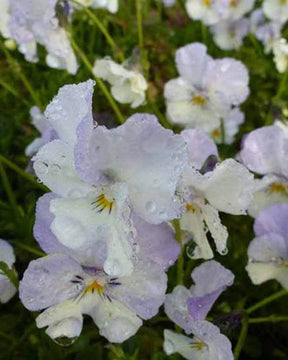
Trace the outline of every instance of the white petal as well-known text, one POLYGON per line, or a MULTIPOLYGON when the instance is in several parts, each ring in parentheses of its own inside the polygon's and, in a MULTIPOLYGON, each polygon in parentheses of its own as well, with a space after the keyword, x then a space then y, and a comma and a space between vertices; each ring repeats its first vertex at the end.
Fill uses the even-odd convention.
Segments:
POLYGON ((38 178, 55 193, 62 196, 75 197, 85 196, 87 194, 92 191, 92 187, 88 184, 82 181, 76 173, 73 161, 73 151, 69 145, 60 140, 55 140, 43 146, 32 160, 34 161, 34 169, 38 178))
POLYGON ((73 145, 76 140, 76 129, 79 124, 85 117, 89 117, 93 124, 92 115, 92 102, 93 88, 96 83, 91 80, 75 85, 66 85, 61 88, 58 93, 47 107, 45 113, 45 115, 49 122, 57 133, 60 139, 73 145))
POLYGON ((210 202, 210 204, 220 211, 236 215, 245 214, 248 207, 252 200, 255 185, 253 176, 244 166, 232 159, 227 159, 218 165, 213 172, 207 173, 204 175, 206 179, 204 180, 202 185, 200 185, 205 194, 206 199, 210 202))
POLYGON ((142 321, 135 313, 128 309, 128 308, 118 301, 113 299, 112 302, 105 300, 100 300, 92 313, 90 314, 95 322, 99 329, 100 335, 104 336, 109 341, 113 343, 121 343, 126 340, 130 337, 134 335, 142 325, 142 321))

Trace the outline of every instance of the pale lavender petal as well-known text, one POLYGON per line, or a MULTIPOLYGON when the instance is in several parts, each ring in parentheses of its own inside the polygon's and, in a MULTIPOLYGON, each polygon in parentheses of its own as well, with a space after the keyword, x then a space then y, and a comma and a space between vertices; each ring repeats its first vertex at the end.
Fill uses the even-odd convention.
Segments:
POLYGON ((191 323, 191 331, 196 338, 200 340, 207 345, 209 350, 209 354, 213 360, 233 360, 234 358, 232 350, 232 346, 231 343, 227 337, 220 333, 220 331, 218 327, 211 323, 206 321, 196 321, 191 323))
POLYGON ((122 125, 117 128, 109 130, 102 126, 98 126, 90 138, 85 140, 90 142, 89 147, 82 142, 82 146, 78 144, 76 158, 76 165, 78 172, 83 179, 91 183, 99 183, 98 171, 112 180, 124 182, 128 187, 130 201, 137 213, 147 221, 156 224, 174 218, 179 215, 181 206, 175 194, 176 186, 180 176, 187 162, 187 150, 185 142, 180 135, 175 135, 170 131, 163 128, 154 116, 146 114, 135 114, 122 125))
POLYGON ((166 295, 164 306, 165 312, 170 319, 179 326, 184 329, 187 334, 191 333, 190 327, 192 319, 188 312, 187 301, 191 297, 191 293, 188 289, 181 285, 179 285, 174 288, 172 293, 166 295))
POLYGON ((199 297, 195 297, 188 299, 187 304, 188 311, 190 316, 193 321, 196 320, 204 320, 211 309, 214 303, 220 295, 224 289, 220 289, 213 292, 203 296, 199 297))
POLYGON ((60 88, 57 95, 53 99, 47 107, 45 113, 46 118, 57 133, 60 139, 73 145, 76 141, 76 130, 81 121, 87 116, 93 123, 92 114, 92 103, 93 89, 95 82, 89 79, 88 81, 77 84, 66 85, 60 88))
POLYGON ((139 261, 135 266, 134 273, 130 276, 118 278, 121 285, 111 290, 111 298, 114 298, 118 300, 134 311, 135 311, 137 315, 144 319, 149 319, 157 314, 160 306, 164 303, 167 284, 167 276, 165 272, 159 269, 159 266, 154 264, 153 262, 139 261))
POLYGON ((150 224, 146 222, 139 217, 134 214, 132 218, 133 223, 137 232, 136 239, 137 244, 140 246, 140 252, 139 256, 146 259, 154 262, 160 266, 161 270, 165 270, 174 264, 177 259, 180 252, 180 245, 175 239, 175 234, 171 226, 165 223, 157 225, 150 224))
POLYGON ((199 129, 190 129, 188 130, 182 130, 181 134, 188 146, 189 155, 188 159, 192 166, 193 166, 197 169, 201 169, 202 166, 206 160, 210 155, 214 155, 218 158, 218 151, 217 147, 213 141, 208 136, 203 130, 199 129))
POLYGON ((212 307, 214 303, 220 295, 227 287, 232 285, 234 281, 234 276, 232 272, 224 267, 219 263, 213 260, 202 263, 200 266, 199 266, 194 269, 191 276, 195 284, 190 289, 192 296, 187 302, 188 306, 188 310, 191 317, 196 320, 203 320, 206 316, 209 311, 212 307))
POLYGON ((20 298, 25 307, 31 311, 37 311, 60 303, 66 300, 75 298, 83 289, 79 288, 79 284, 73 283, 72 282, 75 276, 83 274, 82 267, 77 262, 67 255, 61 254, 56 254, 31 261, 23 276, 19 288, 20 298))
POLYGON ((249 75, 247 69, 243 63, 239 61, 232 58, 222 58, 224 59, 214 60, 213 64, 209 68, 209 73, 207 73, 207 87, 216 92, 222 93, 225 97, 227 102, 234 105, 238 105, 245 101, 249 94, 249 89, 248 85, 249 81, 249 75))
POLYGON ((203 85, 204 81, 205 74, 207 70, 208 64, 212 61, 211 57, 207 55, 207 49, 205 45, 201 43, 192 43, 181 48, 177 50, 176 55, 176 65, 179 73, 182 78, 196 86, 200 87, 203 85))
POLYGON ((283 141, 283 133, 280 127, 273 125, 254 130, 244 138, 242 145, 242 149, 240 155, 242 161, 249 169, 262 175, 272 173, 281 174, 280 153, 280 145, 283 141))
POLYGON ((262 236, 260 235, 268 234, 271 232, 281 235, 288 241, 288 204, 277 204, 269 207, 261 211, 257 217, 254 226, 254 231, 257 236, 262 236))

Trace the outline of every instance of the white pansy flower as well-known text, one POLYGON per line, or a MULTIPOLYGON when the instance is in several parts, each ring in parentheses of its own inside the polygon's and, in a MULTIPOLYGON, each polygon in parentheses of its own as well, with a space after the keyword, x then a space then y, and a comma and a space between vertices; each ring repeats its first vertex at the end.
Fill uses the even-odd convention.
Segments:
POLYGON ((127 104, 131 104, 131 108, 135 108, 141 105, 145 102, 145 93, 148 87, 147 83, 143 75, 139 71, 135 70, 130 70, 126 69, 124 65, 121 65, 108 58, 103 58, 105 59, 96 60, 94 66, 93 70, 94 74, 100 78, 109 82, 111 86, 111 92, 114 98, 121 103, 127 104))
POLYGON ((270 19, 278 22, 285 23, 288 19, 288 1, 286 0, 264 0, 263 7, 264 12, 266 16, 270 19))
POLYGON ((232 21, 222 21, 211 27, 212 32, 214 40, 218 47, 224 50, 229 50, 238 49, 243 43, 244 37, 248 34, 249 28, 249 20, 245 18, 232 21))
POLYGON ((280 39, 275 41, 273 45, 274 62, 275 62, 277 70, 281 73, 284 73, 288 68, 288 43, 286 39, 282 38, 280 39))
POLYGON ((180 76, 176 79, 171 80, 165 85, 164 94, 167 106, 167 114, 170 121, 188 128, 200 128, 209 134, 220 127, 222 119, 227 117, 233 105, 238 105, 246 99, 249 93, 248 82, 249 78, 247 70, 243 63, 232 58, 226 58, 214 60, 208 55, 206 46, 200 43, 192 43, 176 51, 176 65, 180 76))

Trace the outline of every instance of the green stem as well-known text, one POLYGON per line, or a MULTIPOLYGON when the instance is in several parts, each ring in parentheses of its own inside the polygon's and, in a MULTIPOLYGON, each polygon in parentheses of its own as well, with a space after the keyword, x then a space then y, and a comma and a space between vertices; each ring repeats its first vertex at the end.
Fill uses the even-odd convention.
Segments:
POLYGON ((24 73, 18 61, 11 56, 9 52, 1 42, 1 47, 3 51, 12 70, 17 77, 21 80, 24 85, 26 89, 30 94, 35 104, 42 110, 43 110, 43 108, 38 96, 38 95, 24 73))
POLYGON ((144 41, 143 32, 143 28, 142 9, 142 0, 136 0, 136 12, 137 22, 138 36, 138 40, 141 57, 142 59, 143 47, 144 41))
POLYGON ((73 3, 82 8, 87 15, 93 22, 98 28, 102 33, 106 39, 108 44, 110 45, 112 49, 115 54, 115 56, 118 56, 122 63, 126 60, 122 52, 118 47, 109 33, 105 27, 94 13, 84 5, 79 2, 76 0, 68 0, 72 3, 73 3))
POLYGON ((28 245, 24 244, 19 241, 13 241, 13 246, 17 247, 33 254, 42 257, 47 255, 43 252, 39 250, 33 248, 28 245))
POLYGON ((202 42, 205 44, 207 44, 207 28, 202 22, 201 26, 202 42))
POLYGON ((221 140, 222 144, 225 144, 226 136, 225 128, 224 123, 224 119, 222 118, 220 119, 221 123, 221 140))
POLYGON ((288 70, 286 70, 286 71, 283 75, 279 85, 278 90, 276 96, 272 99, 275 101, 281 99, 282 95, 286 88, 288 81, 288 70))
POLYGON ((30 104, 11 86, 2 79, 0 79, 0 85, 4 88, 14 96, 19 99, 26 105, 30 107, 30 104))
POLYGON ((234 360, 238 360, 244 345, 247 337, 248 331, 248 317, 245 313, 242 320, 242 326, 241 331, 239 336, 238 341, 234 350, 234 360))
POLYGON ((36 186, 42 190, 42 191, 49 192, 49 189, 44 185, 40 183, 31 175, 23 170, 15 164, 0 154, 0 164, 1 162, 11 169, 17 173, 22 177, 31 182, 36 186))
POLYGON ((93 71, 93 67, 86 56, 83 52, 78 46, 74 39, 70 36, 70 41, 73 48, 77 54, 81 59, 83 63, 87 69, 91 74, 95 80, 96 80, 97 84, 105 96, 112 108, 120 124, 123 124, 125 121, 123 116, 118 106, 110 94, 110 93, 105 85, 102 80, 95 75, 93 71))
POLYGON ((156 115, 160 123, 163 127, 168 129, 172 129, 172 126, 170 124, 162 114, 158 108, 156 104, 151 101, 147 95, 147 102, 148 104, 156 115))
POLYGON ((283 296, 288 295, 288 290, 282 290, 272 295, 265 298, 249 308, 246 311, 247 314, 250 314, 255 311, 271 302, 276 300, 283 296))
POLYGON ((3 186, 7 195, 10 205, 14 213, 14 215, 16 218, 17 219, 19 214, 16 200, 11 186, 5 170, 0 160, 0 173, 2 180, 3 186))
POLYGON ((273 323, 276 322, 288 321, 288 316, 272 316, 274 315, 267 317, 254 318, 250 318, 248 322, 252 324, 258 323, 271 322, 273 323))
POLYGON ((184 250, 182 239, 182 234, 180 226, 180 221, 177 219, 173 221, 173 225, 175 230, 175 235, 176 239, 179 243, 181 247, 181 249, 177 262, 177 283, 178 285, 182 285, 184 282, 184 250))

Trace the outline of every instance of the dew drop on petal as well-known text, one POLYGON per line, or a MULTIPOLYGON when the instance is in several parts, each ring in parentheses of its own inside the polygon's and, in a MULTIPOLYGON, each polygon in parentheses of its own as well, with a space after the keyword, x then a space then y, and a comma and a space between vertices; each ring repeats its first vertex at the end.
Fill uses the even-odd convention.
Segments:
POLYGON ((42 176, 40 175, 46 175, 48 172, 48 168, 47 164, 40 162, 35 162, 34 167, 35 167, 35 171, 38 175, 42 176))
POLYGON ((150 201, 146 202, 145 208, 149 213, 153 213, 156 209, 156 203, 153 201, 150 201))
POLYGON ((70 338, 65 336, 60 336, 62 337, 59 337, 52 340, 58 345, 65 347, 72 345, 76 341, 78 337, 74 337, 70 338))
POLYGON ((175 352, 175 349, 173 344, 170 340, 166 340, 164 344, 164 348, 165 352, 169 355, 175 352))

